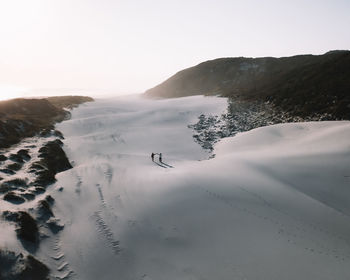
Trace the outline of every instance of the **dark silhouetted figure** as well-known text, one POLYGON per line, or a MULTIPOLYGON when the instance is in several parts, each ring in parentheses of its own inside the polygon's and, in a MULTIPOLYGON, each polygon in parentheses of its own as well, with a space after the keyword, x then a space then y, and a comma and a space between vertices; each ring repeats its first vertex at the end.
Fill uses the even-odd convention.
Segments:
POLYGON ((162 153, 160 153, 159 156, 159 162, 162 162, 162 153))
POLYGON ((151 156, 152 160, 153 162, 154 160, 154 156, 156 155, 152 152, 151 156))

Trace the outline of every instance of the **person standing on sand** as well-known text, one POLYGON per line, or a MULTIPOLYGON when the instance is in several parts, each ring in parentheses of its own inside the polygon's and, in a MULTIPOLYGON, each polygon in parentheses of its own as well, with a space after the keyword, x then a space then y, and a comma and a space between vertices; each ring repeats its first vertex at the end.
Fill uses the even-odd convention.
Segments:
POLYGON ((154 156, 156 155, 152 152, 151 156, 152 160, 153 162, 154 160, 154 156))
POLYGON ((159 156, 159 162, 162 162, 162 153, 160 153, 159 156))

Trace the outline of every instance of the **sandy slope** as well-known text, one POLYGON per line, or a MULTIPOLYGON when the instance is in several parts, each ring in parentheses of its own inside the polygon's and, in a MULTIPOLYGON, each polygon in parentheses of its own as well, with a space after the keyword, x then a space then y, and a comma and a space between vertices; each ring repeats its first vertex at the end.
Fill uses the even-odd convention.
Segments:
POLYGON ((193 123, 201 113, 217 114, 225 110, 226 99, 198 97, 152 101, 138 97, 100 100, 76 109, 71 119, 57 126, 65 135, 66 151, 76 168, 60 174, 54 196, 56 200, 55 212, 66 225, 53 244, 48 241, 43 247, 42 254, 57 258, 54 274, 62 278, 67 275, 74 279, 279 279, 349 279, 350 275, 350 167, 349 122, 331 122, 278 125, 254 130, 222 141, 217 146, 215 159, 205 160, 208 156, 193 140, 188 124, 193 123), (175 168, 162 168, 151 161, 150 152, 163 152, 165 162, 175 168), (62 192, 57 191, 58 187, 65 188, 62 192))

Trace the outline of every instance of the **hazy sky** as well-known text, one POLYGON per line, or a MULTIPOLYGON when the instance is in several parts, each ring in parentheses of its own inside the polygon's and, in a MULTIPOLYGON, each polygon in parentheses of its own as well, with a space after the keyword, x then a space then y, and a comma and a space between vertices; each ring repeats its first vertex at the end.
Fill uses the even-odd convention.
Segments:
POLYGON ((295 0, 291 1, 271 0, 172 0, 126 0, 0 0, 0 95, 29 92, 43 95, 58 92, 78 92, 90 91, 105 93, 128 93, 141 92, 154 86, 178 71, 206 60, 220 57, 251 56, 286 56, 305 53, 320 54, 332 49, 350 49, 350 0, 295 0))

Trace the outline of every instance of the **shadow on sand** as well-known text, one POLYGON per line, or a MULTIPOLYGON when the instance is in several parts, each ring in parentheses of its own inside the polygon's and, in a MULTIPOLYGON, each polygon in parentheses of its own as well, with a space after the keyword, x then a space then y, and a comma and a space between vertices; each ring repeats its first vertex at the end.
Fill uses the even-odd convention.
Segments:
POLYGON ((161 167, 166 168, 168 168, 166 166, 162 165, 162 164, 155 161, 153 161, 154 163, 161 167))
POLYGON ((174 167, 170 165, 163 162, 160 163, 167 167, 171 168, 175 168, 174 167))
POLYGON ((159 162, 153 161, 154 163, 161 167, 166 168, 174 168, 174 167, 170 165, 163 162, 159 162))

